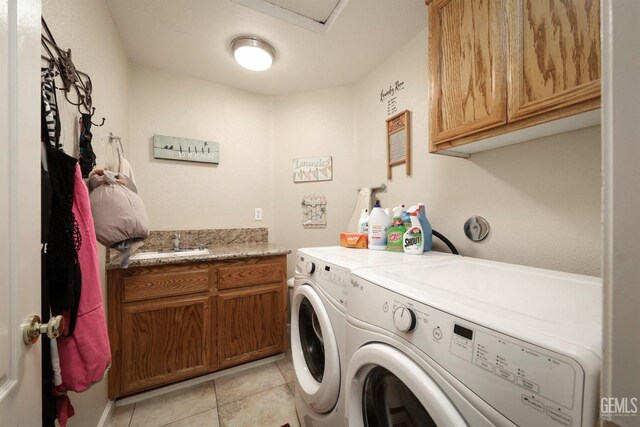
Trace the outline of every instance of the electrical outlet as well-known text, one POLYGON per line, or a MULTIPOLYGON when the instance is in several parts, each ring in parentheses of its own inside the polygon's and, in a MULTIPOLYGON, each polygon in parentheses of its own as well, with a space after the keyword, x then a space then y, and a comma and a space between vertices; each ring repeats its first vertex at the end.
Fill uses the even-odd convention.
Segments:
POLYGON ((254 220, 258 221, 262 221, 263 217, 263 212, 262 208, 255 208, 254 219, 254 220))

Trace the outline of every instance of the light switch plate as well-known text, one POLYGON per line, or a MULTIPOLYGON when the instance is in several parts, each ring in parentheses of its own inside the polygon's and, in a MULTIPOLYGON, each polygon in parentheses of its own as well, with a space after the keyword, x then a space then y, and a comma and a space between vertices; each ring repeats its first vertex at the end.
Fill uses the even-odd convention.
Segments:
POLYGON ((262 208, 255 208, 254 219, 254 220, 258 221, 262 221, 263 217, 263 212, 262 208))

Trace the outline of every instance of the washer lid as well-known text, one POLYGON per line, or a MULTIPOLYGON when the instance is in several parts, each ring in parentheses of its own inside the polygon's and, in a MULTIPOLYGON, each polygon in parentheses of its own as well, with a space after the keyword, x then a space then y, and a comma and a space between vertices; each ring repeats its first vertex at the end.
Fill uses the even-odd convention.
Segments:
POLYGON ((420 256, 394 252, 381 251, 366 249, 358 249, 346 248, 338 246, 329 246, 325 247, 300 248, 297 253, 316 258, 325 262, 329 263, 352 270, 361 268, 395 264, 410 262, 420 262, 426 259, 434 259, 440 257, 452 257, 452 255, 446 253, 434 251, 430 251, 420 256))
POLYGON ((598 278, 535 268, 464 257, 451 257, 441 262, 426 264, 409 264, 357 270, 354 275, 408 297, 485 326, 527 339, 534 332, 541 333, 586 347, 597 355, 601 355, 602 309, 602 281, 598 278))

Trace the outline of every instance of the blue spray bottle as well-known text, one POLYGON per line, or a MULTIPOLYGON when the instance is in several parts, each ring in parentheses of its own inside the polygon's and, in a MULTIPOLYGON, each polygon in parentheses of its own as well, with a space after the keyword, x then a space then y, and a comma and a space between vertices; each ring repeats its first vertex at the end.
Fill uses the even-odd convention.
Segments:
POLYGON ((423 229, 424 237, 424 251, 432 251, 432 234, 433 236, 432 228, 427 218, 425 204, 423 203, 418 203, 419 211, 419 220, 421 225, 423 229))

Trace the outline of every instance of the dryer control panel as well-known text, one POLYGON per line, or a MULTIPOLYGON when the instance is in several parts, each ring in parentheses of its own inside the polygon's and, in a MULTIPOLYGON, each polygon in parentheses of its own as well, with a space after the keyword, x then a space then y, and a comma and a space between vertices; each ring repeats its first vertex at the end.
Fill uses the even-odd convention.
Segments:
MULTIPOLYGON (((517 425, 528 426, 580 426, 595 422, 595 415, 584 417, 582 412, 585 372, 579 363, 571 358, 450 314, 444 311, 399 295, 353 275, 348 315, 391 332, 454 376, 464 385, 517 425), (415 318, 415 327, 402 330, 397 327, 399 316, 411 316, 415 318)), ((399 322, 403 326, 409 322, 399 322)), ((593 387, 597 388, 597 378, 593 387)))
POLYGON ((333 300, 337 304, 341 306, 343 311, 345 310, 347 297, 348 286, 350 278, 350 270, 304 255, 298 254, 296 257, 296 278, 305 276, 312 281, 333 300))

